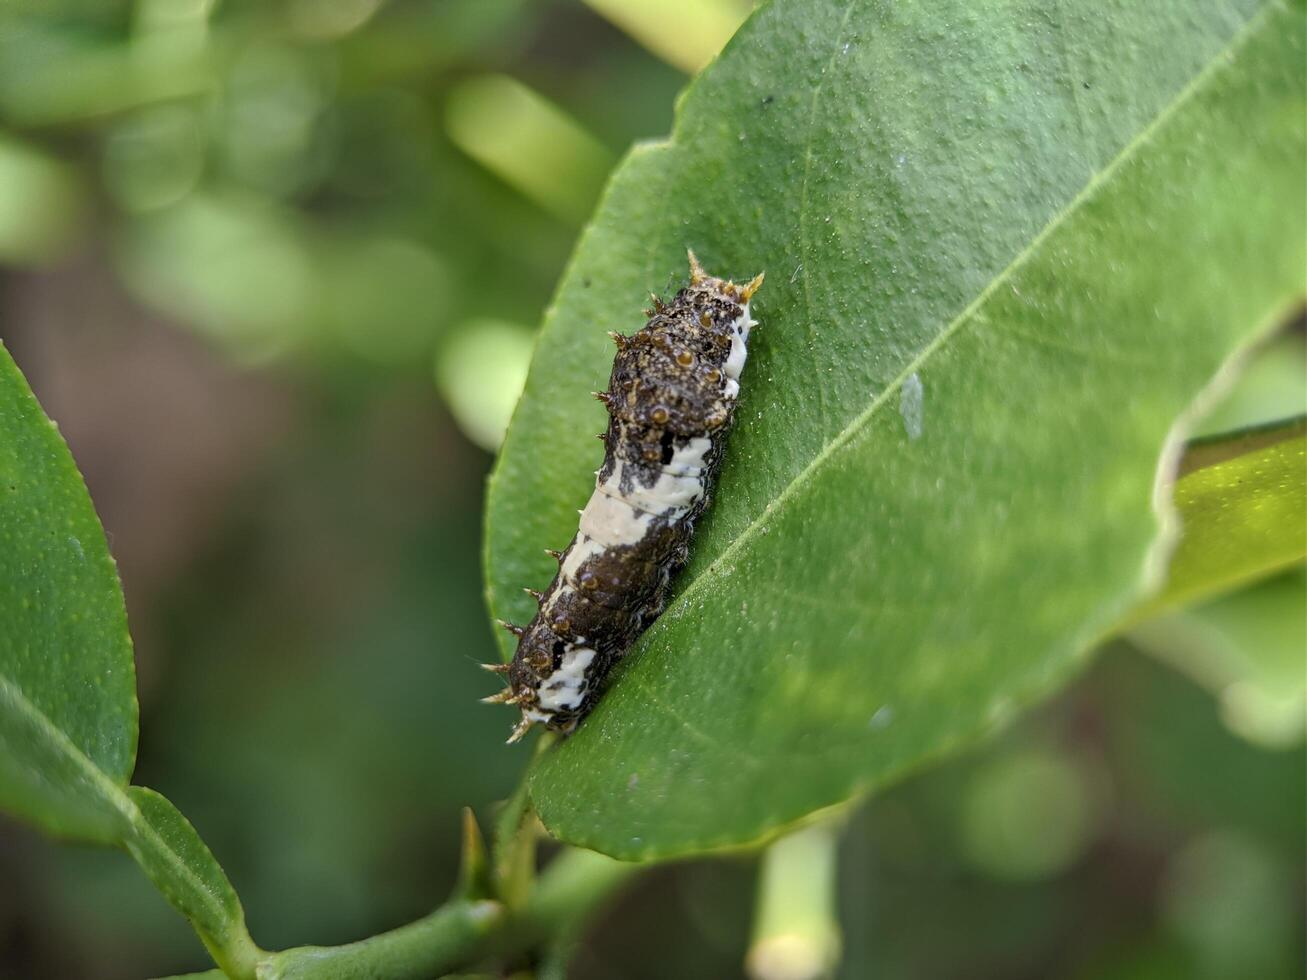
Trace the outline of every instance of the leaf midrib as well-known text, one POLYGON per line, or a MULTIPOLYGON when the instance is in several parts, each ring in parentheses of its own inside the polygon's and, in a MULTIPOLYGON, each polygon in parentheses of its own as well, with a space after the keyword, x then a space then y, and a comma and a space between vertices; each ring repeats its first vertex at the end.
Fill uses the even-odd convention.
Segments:
MULTIPOLYGON (((48 739, 50 744, 74 763, 88 780, 127 821, 136 835, 148 839, 152 849, 193 885, 193 891, 200 896, 219 922, 228 918, 225 908, 212 893, 208 885, 196 875, 157 832, 132 799, 98 766, 42 711, 27 698, 19 687, 8 676, 0 675, 0 700, 6 700, 29 719, 48 739)), ((126 844, 126 836, 118 843, 126 844)))
MULTIPOLYGON (((765 522, 785 507, 786 502, 817 476, 826 462, 853 440, 908 377, 918 372, 934 353, 970 322, 990 297, 1035 255, 1046 241, 1156 134, 1176 112, 1191 100, 1219 70, 1227 66, 1234 54, 1260 27, 1279 4, 1269 3, 1242 26, 1224 47, 1214 55, 1172 99, 1108 163, 1091 175, 1079 192, 1045 224, 1035 236, 917 356, 903 368, 878 395, 804 466, 772 502, 768 504, 672 602, 668 610, 688 602, 707 587, 706 582, 717 577, 716 572, 759 534, 765 522)), ((799 217, 801 227, 805 209, 801 207, 799 217)), ((659 629, 656 622, 649 632, 659 629)))

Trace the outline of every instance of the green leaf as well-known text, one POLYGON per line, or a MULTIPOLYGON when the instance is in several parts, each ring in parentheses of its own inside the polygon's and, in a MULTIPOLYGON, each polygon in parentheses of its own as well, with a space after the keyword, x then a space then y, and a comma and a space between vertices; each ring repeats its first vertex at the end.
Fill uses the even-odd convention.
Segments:
POLYGON ((681 101, 671 142, 636 149, 619 169, 560 286, 490 488, 487 519, 488 595, 495 615, 523 622, 533 609, 518 589, 546 584, 554 569, 539 549, 565 544, 592 485, 603 410, 588 398, 612 363, 605 331, 638 326, 644 292, 684 278, 684 247, 692 245, 711 273, 739 278, 767 270, 737 423, 718 490, 670 609, 641 639, 587 723, 538 764, 531 786, 540 817, 559 838, 630 859, 667 856, 751 842, 964 744, 1065 680, 1095 638, 1154 583, 1160 522, 1152 501, 1158 461, 1175 420, 1231 355, 1303 293, 1303 14, 1275 3, 1178 0, 1155 3, 823 3, 779 0, 762 7, 681 101))
POLYGON ((53 833, 126 847, 167 899, 189 919, 218 962, 234 976, 252 976, 256 949, 246 933, 239 902, 219 866, 186 820, 158 793, 127 785, 134 762, 137 722, 132 651, 117 574, 100 525, 68 449, 41 410, 9 354, 0 345, 0 625, 0 807, 53 833))
MULTIPOLYGON (((1177 469, 1177 479, 1182 480, 1199 470, 1220 465, 1242 456, 1292 441, 1300 443, 1307 434, 1307 416, 1299 415, 1260 423, 1239 429, 1215 433, 1191 440, 1186 446, 1177 469)), ((1184 506, 1183 501, 1177 496, 1177 505, 1184 506)), ((1294 452, 1293 447, 1284 447, 1294 452)))
POLYGON ((96 841, 113 841, 122 828, 123 814, 109 789, 126 787, 134 764, 137 724, 133 655, 118 578, 102 529, 72 458, 54 424, 45 417, 16 365, 0 345, 0 806, 52 833, 96 841))
POLYGON ((137 809, 124 845, 164 897, 187 918, 217 962, 235 976, 252 976, 259 952, 246 931, 243 909, 232 886, 211 852, 188 821, 165 797, 150 789, 131 786, 127 792, 137 809))
POLYGON ((1187 449, 1172 496, 1180 520, 1180 537, 1167 569, 1165 589, 1128 617, 1133 623, 1164 609, 1186 605, 1235 588, 1302 561, 1307 552, 1307 417, 1288 421, 1197 441, 1187 449))

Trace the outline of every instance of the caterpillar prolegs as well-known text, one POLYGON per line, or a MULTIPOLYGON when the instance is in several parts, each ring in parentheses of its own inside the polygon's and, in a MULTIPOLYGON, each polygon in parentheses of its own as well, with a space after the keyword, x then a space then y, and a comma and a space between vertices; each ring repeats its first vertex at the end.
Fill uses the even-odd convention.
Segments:
POLYGON ((707 506, 732 422, 751 328, 750 300, 763 281, 762 273, 744 286, 708 275, 690 251, 690 282, 666 304, 655 295, 645 326, 632 336, 610 334, 618 347, 607 390, 594 393, 609 413, 603 464, 597 472, 595 490, 581 514, 578 531, 565 552, 550 552, 559 562, 559 570, 545 593, 527 590, 538 602, 538 613, 526 627, 502 624, 520 639, 512 663, 485 665, 488 670, 506 675, 508 688, 484 701, 519 706, 522 715, 508 742, 518 741, 535 722, 570 733, 598 700, 606 673, 663 610, 671 576, 685 563, 694 523, 707 506))

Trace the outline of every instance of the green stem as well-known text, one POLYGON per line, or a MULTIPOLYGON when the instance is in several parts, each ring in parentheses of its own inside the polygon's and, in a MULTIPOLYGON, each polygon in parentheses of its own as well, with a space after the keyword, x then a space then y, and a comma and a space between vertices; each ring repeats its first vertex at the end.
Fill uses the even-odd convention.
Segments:
POLYGON ((635 869, 588 852, 568 852, 561 857, 558 871, 552 876, 542 904, 535 907, 532 919, 522 923, 520 940, 524 948, 538 947, 535 980, 567 980, 571 961, 582 938, 597 901, 592 885, 594 876, 611 877, 608 882, 615 887, 635 869))
POLYGON ((836 877, 839 824, 825 819, 790 834, 771 845, 763 858, 754 933, 746 963, 749 975, 756 980, 773 980, 781 977, 814 980, 830 976, 839 962, 841 941, 836 910, 836 877))
POLYGON ((569 848, 553 860, 541 876, 526 905, 512 923, 511 935, 504 937, 499 952, 512 953, 528 949, 585 920, 624 883, 643 869, 642 865, 618 861, 592 851, 569 848))
POLYGON ((566 851, 550 864, 517 915, 497 901, 452 901, 418 922, 355 943, 336 947, 301 947, 269 955, 258 966, 257 977, 262 980, 422 980, 489 958, 507 958, 525 952, 583 920, 638 868, 588 851, 566 851))
MULTIPOLYGON (((510 909, 520 909, 530 893, 535 874, 537 833, 538 825, 531 807, 529 792, 529 768, 496 820, 494 847, 494 881, 498 896, 510 909)), ((538 759, 554 741, 553 734, 547 732, 538 739, 534 758, 538 759)))
MULTIPOLYGON (((535 847, 539 828, 530 807, 528 781, 525 777, 497 819, 493 887, 498 900, 483 899, 484 889, 474 883, 481 879, 484 856, 474 818, 465 816, 463 880, 453 899, 422 919, 392 931, 346 945, 331 947, 301 947, 265 955, 256 968, 257 980, 424 980, 489 959, 511 959, 565 935, 576 935, 586 918, 640 867, 623 863, 593 852, 567 849, 551 862, 537 880, 535 873, 535 847)), ((543 751, 551 740, 542 737, 538 751, 543 751)))
POLYGON ((368 978, 391 980, 423 980, 447 972, 461 964, 468 952, 476 950, 505 919, 505 910, 499 903, 488 901, 454 901, 443 906, 425 918, 395 930, 343 946, 329 947, 300 947, 273 954, 258 966, 257 977, 261 980, 361 980, 368 978))

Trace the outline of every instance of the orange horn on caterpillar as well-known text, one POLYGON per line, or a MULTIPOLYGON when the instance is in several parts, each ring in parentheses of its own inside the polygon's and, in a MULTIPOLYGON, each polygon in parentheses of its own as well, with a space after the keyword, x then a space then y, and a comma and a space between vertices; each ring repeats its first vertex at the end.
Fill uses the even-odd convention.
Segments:
POLYGON ((690 266, 691 285, 696 285, 704 281, 708 276, 696 256, 692 249, 687 249, 687 255, 690 266))
POLYGON ((760 288, 764 281, 765 273, 760 273, 748 283, 740 288, 740 293, 744 302, 749 302, 753 294, 760 288))

